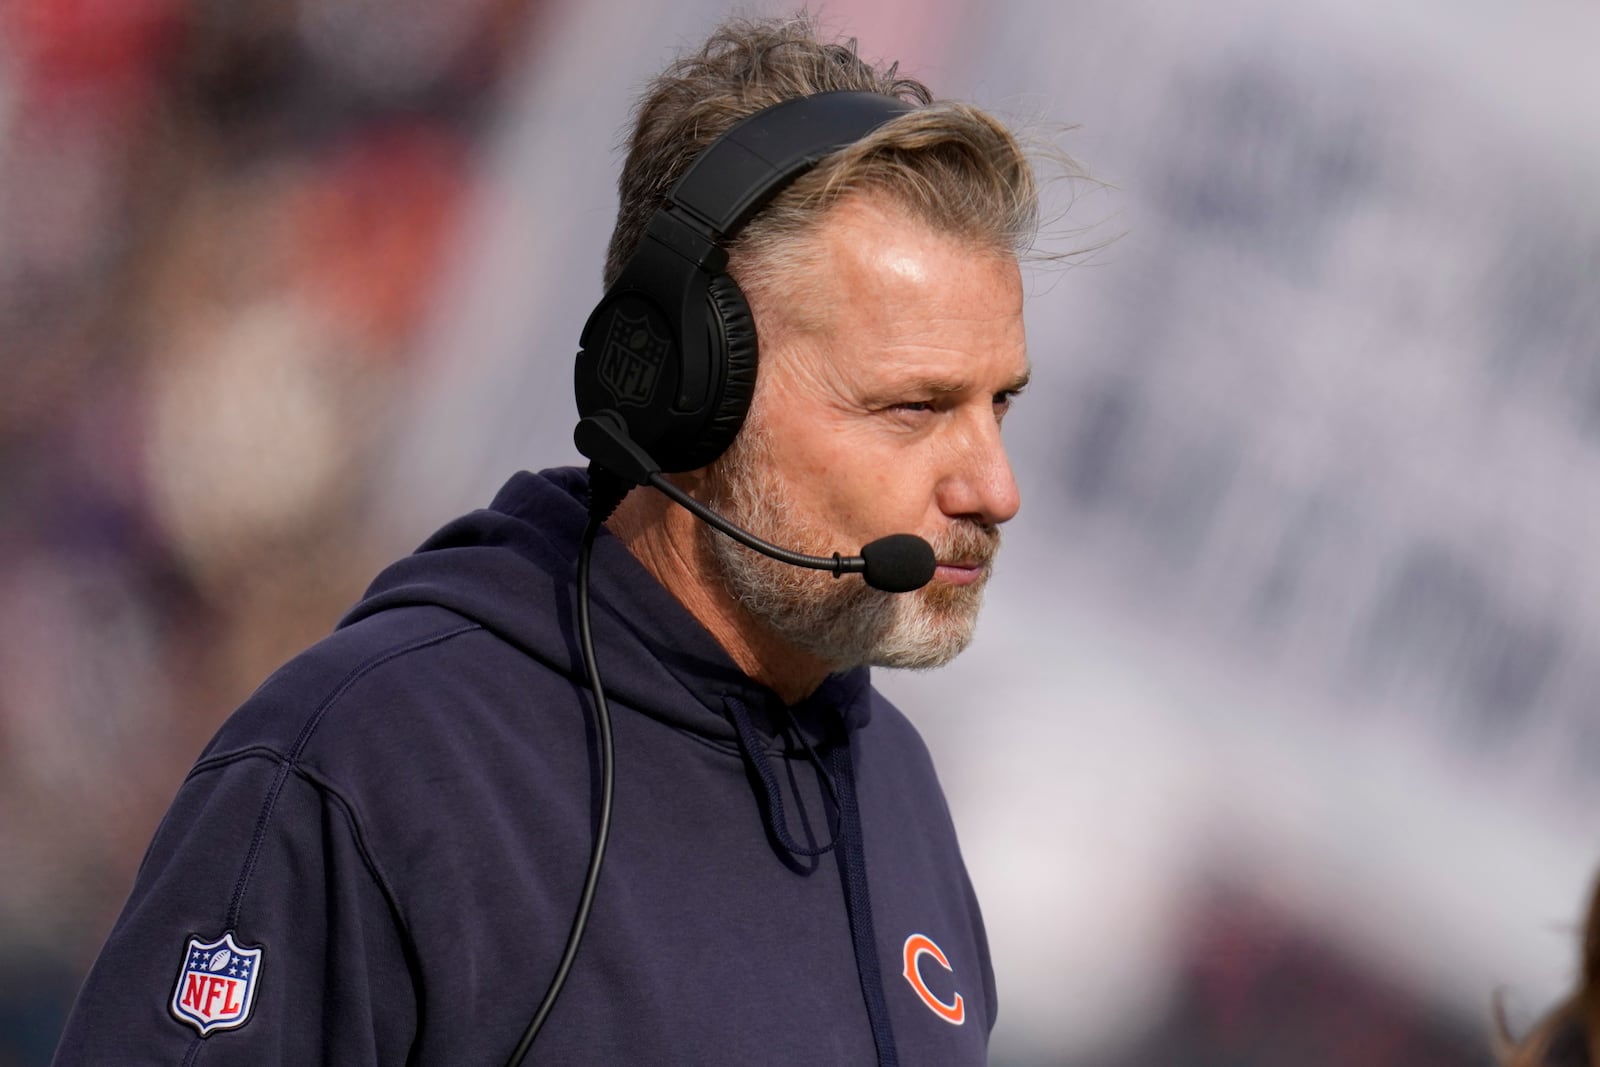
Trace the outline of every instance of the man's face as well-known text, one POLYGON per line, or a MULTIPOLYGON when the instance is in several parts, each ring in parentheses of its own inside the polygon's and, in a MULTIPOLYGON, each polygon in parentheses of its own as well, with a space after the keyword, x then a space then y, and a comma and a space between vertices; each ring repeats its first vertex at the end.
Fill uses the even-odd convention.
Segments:
POLYGON ((837 204, 812 240, 814 257, 796 284, 758 286, 749 293, 762 347, 759 383, 750 417, 735 444, 708 472, 711 504, 762 537, 815 555, 854 554, 865 543, 894 532, 916 533, 932 543, 939 566, 930 585, 909 594, 882 593, 854 578, 798 569, 762 556, 704 529, 730 594, 775 634, 837 669, 860 664, 930 668, 952 659, 969 642, 1003 524, 1019 509, 1018 491, 1000 437, 1001 420, 1028 376, 1019 271, 1014 261, 928 228, 882 198, 859 194, 837 204))

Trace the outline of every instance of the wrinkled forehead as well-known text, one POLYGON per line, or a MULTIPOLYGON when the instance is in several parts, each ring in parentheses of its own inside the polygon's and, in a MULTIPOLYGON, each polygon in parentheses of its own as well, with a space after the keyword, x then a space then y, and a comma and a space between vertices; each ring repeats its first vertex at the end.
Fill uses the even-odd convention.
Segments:
POLYGON ((740 248, 729 266, 749 300, 763 344, 787 332, 824 333, 915 307, 923 314, 939 315, 958 308, 965 315, 984 304, 994 316, 1021 315, 1022 302, 1021 272, 1016 255, 1003 243, 930 224, 895 199, 873 190, 842 197, 810 228, 778 239, 740 248))

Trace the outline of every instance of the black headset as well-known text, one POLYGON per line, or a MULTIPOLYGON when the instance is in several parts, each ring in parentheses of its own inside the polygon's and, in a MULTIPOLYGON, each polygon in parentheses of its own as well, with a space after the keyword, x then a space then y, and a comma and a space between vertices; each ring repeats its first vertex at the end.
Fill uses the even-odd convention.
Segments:
POLYGON ((877 587, 897 591, 921 587, 934 573, 932 548, 907 534, 880 539, 889 551, 850 559, 809 557, 777 548, 733 527, 660 477, 660 471, 684 472, 708 465, 732 444, 748 413, 755 385, 758 349, 755 326, 745 298, 726 270, 728 243, 778 192, 827 155, 855 142, 913 106, 886 94, 842 91, 791 99, 754 113, 730 128, 697 157, 653 216, 634 254, 586 321, 576 359, 575 389, 580 421, 574 435, 579 450, 591 460, 589 520, 580 545, 577 586, 578 637, 594 700, 600 784, 600 806, 590 861, 568 938, 549 986, 507 1064, 521 1064, 564 986, 587 924, 609 835, 614 775, 610 717, 593 648, 589 609, 589 576, 593 542, 604 519, 632 486, 650 483, 734 538, 798 565, 861 572, 877 587), (918 542, 908 565, 906 540, 918 542))
MULTIPOLYGON (((726 271, 728 243, 775 195, 825 156, 856 141, 914 106, 894 97, 866 92, 838 91, 787 100, 746 117, 718 138, 692 163, 649 222, 638 247, 585 324, 576 361, 575 390, 580 419, 603 414, 620 422, 627 438, 666 472, 700 469, 723 453, 735 439, 750 407, 757 369, 757 335, 745 297, 726 271)), ((611 470, 616 459, 589 441, 580 432, 577 446, 592 460, 611 470)))

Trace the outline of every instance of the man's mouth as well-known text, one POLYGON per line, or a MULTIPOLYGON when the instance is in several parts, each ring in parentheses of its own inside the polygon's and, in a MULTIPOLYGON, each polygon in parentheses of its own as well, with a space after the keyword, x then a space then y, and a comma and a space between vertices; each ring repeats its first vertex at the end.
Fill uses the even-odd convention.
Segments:
POLYGON ((936 567, 935 576, 942 581, 955 585, 965 585, 979 580, 984 574, 987 568, 987 562, 979 560, 965 560, 961 561, 941 562, 936 567))
POLYGON ((974 526, 957 526, 930 542, 935 549, 937 563, 934 578, 948 586, 967 586, 984 580, 991 571, 993 559, 999 547, 998 531, 981 529, 974 526))

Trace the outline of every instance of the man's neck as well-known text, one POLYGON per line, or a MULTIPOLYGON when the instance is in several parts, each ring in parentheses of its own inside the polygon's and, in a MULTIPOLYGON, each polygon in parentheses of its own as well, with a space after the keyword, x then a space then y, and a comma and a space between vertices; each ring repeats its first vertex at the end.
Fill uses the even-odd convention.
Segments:
POLYGON ((830 672, 827 664, 787 642, 742 608, 729 594, 717 576, 717 564, 698 520, 655 490, 642 488, 632 491, 607 522, 608 529, 623 542, 644 567, 690 612, 724 649, 736 665, 752 679, 773 689, 785 703, 792 704, 811 694, 830 672))

